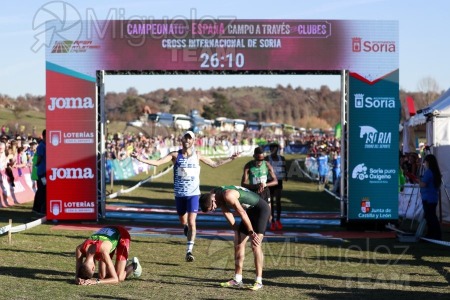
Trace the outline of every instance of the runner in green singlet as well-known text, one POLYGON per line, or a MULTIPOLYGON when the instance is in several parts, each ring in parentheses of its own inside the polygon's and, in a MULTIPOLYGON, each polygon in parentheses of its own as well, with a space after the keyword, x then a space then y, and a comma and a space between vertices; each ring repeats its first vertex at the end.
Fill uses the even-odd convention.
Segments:
POLYGON ((252 290, 258 290, 262 288, 263 253, 262 248, 262 243, 266 227, 270 214, 270 208, 267 202, 263 200, 260 196, 244 187, 238 186, 223 186, 212 189, 209 193, 200 195, 200 207, 203 212, 214 211, 218 206, 234 231, 235 267, 235 274, 234 278, 227 282, 221 284, 222 287, 243 287, 242 276, 243 266, 245 254, 245 245, 250 236, 254 256, 256 277, 255 282, 249 288, 252 290), (241 217, 241 223, 237 225, 233 213, 229 210, 232 209, 241 217))

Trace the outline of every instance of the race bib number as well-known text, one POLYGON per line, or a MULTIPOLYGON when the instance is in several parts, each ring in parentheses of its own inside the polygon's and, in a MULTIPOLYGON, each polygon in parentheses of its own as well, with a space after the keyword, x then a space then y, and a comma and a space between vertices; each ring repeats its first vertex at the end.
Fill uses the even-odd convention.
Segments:
POLYGON ((196 168, 179 168, 177 171, 177 175, 180 177, 184 178, 187 177, 187 178, 196 177, 198 172, 196 168))
POLYGON ((256 184, 265 183, 267 182, 267 176, 263 176, 259 177, 254 177, 253 180, 252 184, 256 184))

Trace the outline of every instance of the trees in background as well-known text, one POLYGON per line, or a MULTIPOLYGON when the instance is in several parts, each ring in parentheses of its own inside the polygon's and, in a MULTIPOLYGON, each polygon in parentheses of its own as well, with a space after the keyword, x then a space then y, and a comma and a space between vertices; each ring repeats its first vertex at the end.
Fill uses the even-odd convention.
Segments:
MULTIPOLYGON (((105 96, 105 105, 108 121, 130 121, 139 117, 143 113, 145 106, 153 112, 167 112, 177 114, 188 114, 193 109, 197 110, 204 118, 213 119, 217 117, 238 118, 250 121, 283 123, 306 128, 328 128, 333 127, 340 122, 340 90, 331 91, 328 86, 324 85, 317 89, 277 85, 275 88, 263 87, 247 87, 213 88, 206 90, 197 89, 185 90, 181 88, 177 88, 166 90, 161 89, 139 95, 137 88, 131 87, 124 93, 108 92, 105 96)), ((0 93, 0 108, 10 109, 18 120, 23 114, 30 110, 45 112, 45 97, 26 94, 15 99, 0 93)), ((416 109, 421 109, 432 103, 442 93, 436 81, 430 77, 425 77, 418 83, 418 92, 407 92, 400 89, 400 99, 402 103, 407 96, 412 96, 415 101, 416 109)))

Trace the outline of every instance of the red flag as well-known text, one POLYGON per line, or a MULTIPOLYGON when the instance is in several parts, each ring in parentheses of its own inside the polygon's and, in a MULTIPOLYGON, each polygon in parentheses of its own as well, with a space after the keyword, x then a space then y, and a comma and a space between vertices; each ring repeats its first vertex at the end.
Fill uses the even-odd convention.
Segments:
POLYGON ((408 110, 410 117, 414 116, 416 113, 416 111, 414 101, 412 97, 411 96, 407 96, 406 98, 408 110))

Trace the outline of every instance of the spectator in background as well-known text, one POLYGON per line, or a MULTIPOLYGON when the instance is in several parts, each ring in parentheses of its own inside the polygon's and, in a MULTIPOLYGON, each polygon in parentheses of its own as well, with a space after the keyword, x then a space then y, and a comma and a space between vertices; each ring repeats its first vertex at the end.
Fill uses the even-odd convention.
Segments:
POLYGON ((27 166, 31 166, 32 162, 32 158, 34 154, 35 150, 36 149, 33 149, 31 145, 31 140, 29 143, 28 141, 23 144, 25 156, 26 158, 26 162, 27 166))
POLYGON ((32 211, 42 215, 46 214, 46 194, 47 196, 46 189, 46 129, 44 129, 42 133, 42 138, 38 145, 35 156, 37 156, 36 163, 36 168, 38 180, 37 181, 37 190, 35 194, 34 202, 32 211))
MULTIPOLYGON (((14 164, 14 163, 13 159, 10 159, 7 164, 5 171, 5 173, 7 177, 8 183, 9 183, 11 192, 15 191, 14 190, 15 184, 14 182, 15 180, 12 168, 13 168, 14 164)), ((11 194, 13 194, 12 192, 11 194)))
POLYGON ((439 196, 439 191, 441 184, 442 177, 436 157, 432 154, 428 154, 424 159, 423 165, 424 169, 424 173, 418 181, 420 186, 420 190, 424 212, 424 216, 427 226, 427 233, 424 237, 431 239, 442 240, 440 224, 436 212, 439 196))
POLYGON ((125 148, 126 147, 121 146, 123 147, 120 147, 120 149, 118 153, 118 157, 117 157, 119 160, 123 160, 127 158, 128 157, 127 152, 125 148))
POLYGON ((425 144, 422 142, 421 143, 420 141, 419 146, 418 152, 419 158, 424 158, 425 156, 425 144))
POLYGON ((6 152, 6 136, 2 136, 0 139, 0 187, 2 191, 2 196, 5 200, 6 203, 7 201, 7 191, 5 186, 3 182, 2 174, 6 169, 8 164, 8 160, 6 152))
POLYGON ((6 168, 8 161, 6 151, 6 143, 2 141, 0 143, 0 171, 2 171, 6 168))
POLYGON ((270 155, 266 156, 264 160, 268 161, 273 168, 277 178, 278 184, 274 186, 269 187, 270 195, 271 216, 270 221, 270 230, 281 230, 283 227, 280 219, 281 217, 281 195, 283 188, 283 180, 287 181, 286 162, 284 156, 280 155, 279 152, 280 148, 278 143, 271 143, 269 146, 270 151, 270 155), (275 218, 275 205, 277 213, 275 218))
POLYGON ((332 161, 332 166, 333 184, 333 188, 336 184, 340 184, 337 181, 339 177, 340 179, 341 165, 341 160, 340 153, 339 149, 335 149, 337 150, 332 153, 333 156, 332 161))
POLYGON ((28 162, 27 157, 27 155, 23 146, 19 146, 18 149, 16 159, 14 166, 16 168, 17 168, 19 178, 20 177, 21 177, 23 172, 23 168, 25 168, 26 167, 28 162))
POLYGON ((38 157, 36 154, 36 150, 37 144, 35 141, 32 141, 30 145, 30 149, 31 161, 31 177, 33 190, 36 194, 37 188, 37 182, 39 178, 38 179, 37 171, 37 167, 36 165, 38 157))
POLYGON ((327 184, 328 164, 328 157, 325 152, 324 150, 319 150, 319 155, 317 159, 318 172, 319 178, 319 183, 318 190, 323 190, 325 185, 327 184))

